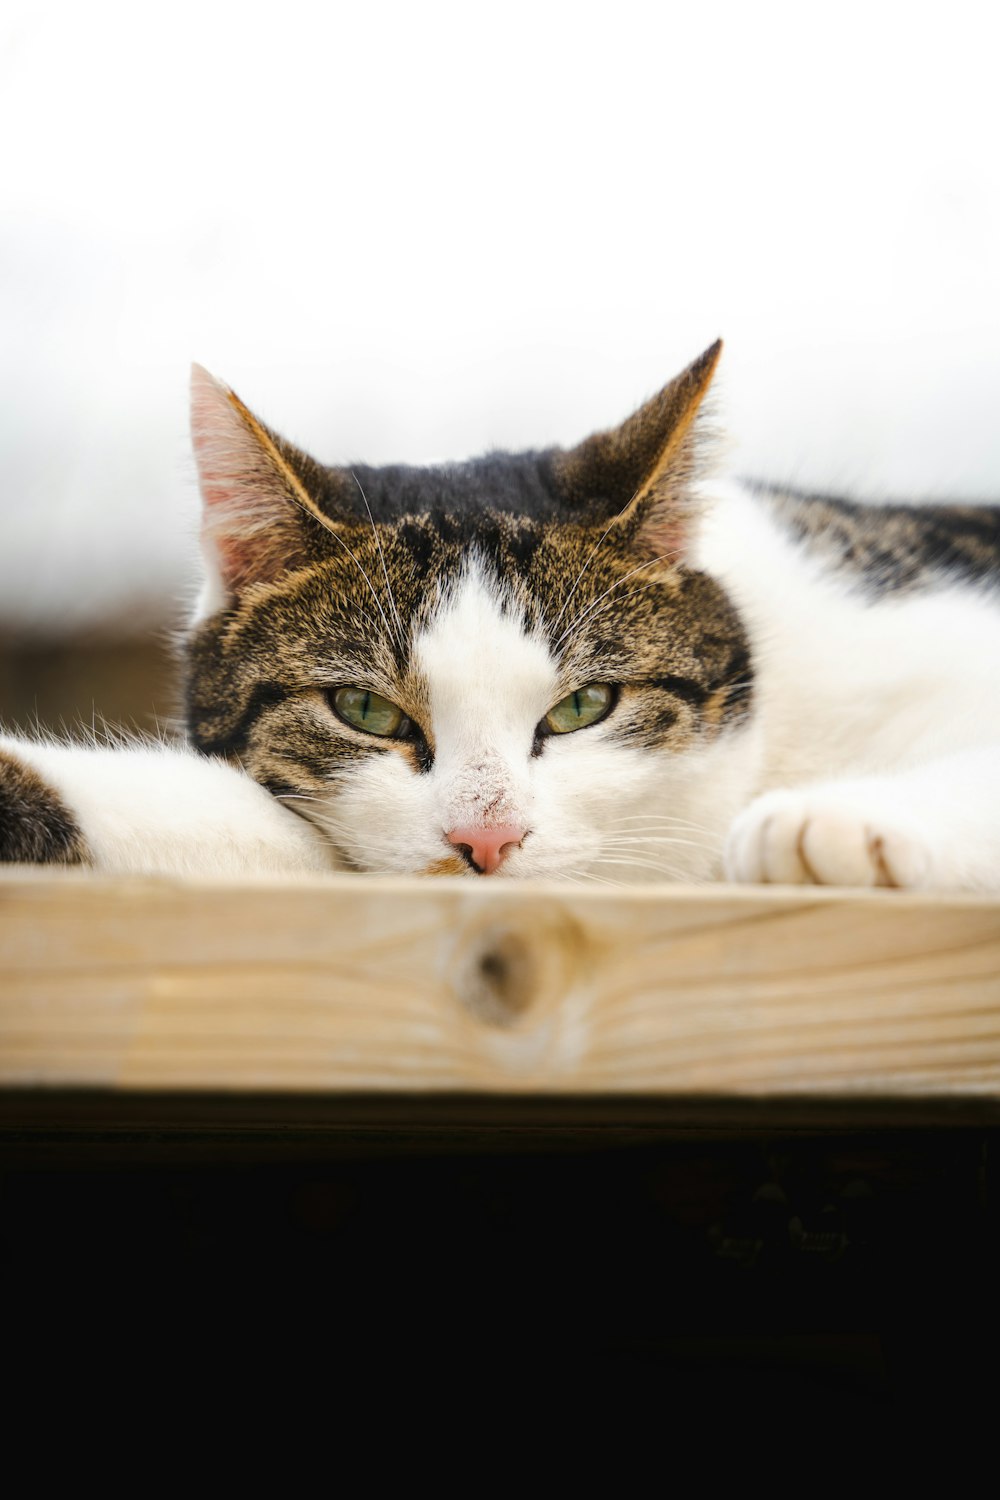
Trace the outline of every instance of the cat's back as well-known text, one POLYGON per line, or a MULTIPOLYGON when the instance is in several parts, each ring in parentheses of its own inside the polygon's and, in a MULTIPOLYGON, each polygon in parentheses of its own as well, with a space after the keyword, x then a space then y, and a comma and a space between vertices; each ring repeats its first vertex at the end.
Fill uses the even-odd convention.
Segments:
POLYGON ((869 505, 841 498, 724 481, 711 487, 696 561, 725 584, 748 625, 757 673, 758 699, 778 765, 774 774, 809 775, 831 757, 842 763, 869 765, 937 753, 1000 734, 1000 506, 869 505))
POLYGON ((698 564, 742 589, 771 598, 775 586, 815 588, 869 611, 879 604, 901 604, 957 592, 988 608, 1000 608, 1000 504, 960 505, 888 503, 879 505, 831 495, 732 480, 716 482, 706 488, 704 520, 697 555, 698 564))
POLYGON ((810 555, 847 582, 875 597, 913 590, 933 590, 950 585, 973 584, 996 590, 1000 585, 1000 505, 871 504, 840 497, 756 484, 747 487, 758 503, 810 555))

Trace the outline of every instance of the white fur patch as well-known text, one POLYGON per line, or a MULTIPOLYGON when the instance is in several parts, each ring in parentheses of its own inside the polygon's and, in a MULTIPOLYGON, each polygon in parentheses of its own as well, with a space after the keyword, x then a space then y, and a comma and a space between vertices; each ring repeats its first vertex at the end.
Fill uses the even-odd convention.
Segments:
POLYGON ((752 496, 735 485, 719 488, 702 533, 699 561, 726 585, 749 626, 757 675, 756 713, 762 756, 755 787, 758 796, 738 818, 728 838, 725 869, 732 880, 1000 890, 1000 598, 997 591, 945 582, 938 588, 870 599, 797 546, 752 496))
POLYGON ((868 598, 793 542, 749 492, 732 485, 716 486, 699 545, 698 563, 725 584, 749 627, 756 675, 757 710, 766 746, 759 789, 916 765, 969 747, 1000 742, 1000 598, 996 592, 951 583, 929 591, 868 598))
POLYGON ((450 596, 428 629, 414 642, 413 663, 427 683, 431 710, 430 730, 436 749, 434 773, 444 829, 470 824, 532 826, 534 792, 529 768, 536 727, 558 694, 557 667, 545 642, 527 635, 519 615, 504 609, 501 591, 473 567, 450 596))
POLYGON ((334 852, 316 830, 282 806, 250 777, 219 760, 207 759, 185 748, 155 744, 132 744, 111 747, 26 742, 0 737, 0 748, 34 768, 61 797, 83 833, 96 868, 111 873, 157 873, 184 876, 276 875, 327 871, 336 867, 334 852))

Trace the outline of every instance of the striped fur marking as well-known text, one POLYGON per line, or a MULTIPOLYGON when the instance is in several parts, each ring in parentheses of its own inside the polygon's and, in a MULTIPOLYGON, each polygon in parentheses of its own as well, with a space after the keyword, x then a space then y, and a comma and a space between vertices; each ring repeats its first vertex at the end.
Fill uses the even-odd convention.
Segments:
POLYGON ((15 863, 74 865, 90 863, 90 856, 81 831, 61 799, 34 770, 6 752, 0 751, 0 862, 15 863))

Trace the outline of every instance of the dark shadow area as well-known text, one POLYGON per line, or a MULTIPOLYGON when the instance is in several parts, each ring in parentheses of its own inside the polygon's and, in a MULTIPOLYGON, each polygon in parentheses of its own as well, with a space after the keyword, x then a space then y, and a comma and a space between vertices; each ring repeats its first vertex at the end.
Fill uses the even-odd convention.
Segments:
POLYGON ((998 1215, 995 1127, 721 1130, 630 1126, 628 1135, 548 1124, 512 1137, 454 1123, 428 1134, 344 1125, 287 1132, 263 1123, 256 1136, 142 1126, 121 1133, 43 1128, 4 1132, 0 1225, 5 1327, 23 1313, 30 1328, 67 1315, 99 1329, 102 1346, 140 1352, 177 1342, 221 1360, 266 1364, 269 1373, 319 1357, 364 1378, 419 1384, 433 1365, 492 1387, 504 1371, 543 1386, 629 1400, 729 1401, 758 1409, 821 1404, 828 1412, 869 1410, 898 1399, 974 1406, 991 1395, 997 1319, 998 1215))

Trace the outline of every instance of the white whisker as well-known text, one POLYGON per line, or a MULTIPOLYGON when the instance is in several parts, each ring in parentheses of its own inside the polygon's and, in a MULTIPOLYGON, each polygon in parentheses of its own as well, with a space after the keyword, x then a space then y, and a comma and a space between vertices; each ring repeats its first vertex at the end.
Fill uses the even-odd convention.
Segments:
POLYGON ((614 529, 635 498, 636 490, 627 503, 612 519, 586 558, 551 628, 554 633, 578 587, 593 560, 609 535, 614 529))
POLYGON ((362 485, 356 473, 352 469, 352 475, 362 496, 378 549, 386 584, 388 600, 397 624, 397 638, 401 651, 405 654, 406 649, 405 632, 392 589, 381 539, 362 485))
POLYGON ((555 643, 554 649, 558 649, 562 642, 569 633, 579 627, 583 622, 601 602, 638 572, 679 555, 679 549, 672 549, 671 551, 661 554, 638 565, 630 570, 601 594, 579 613, 555 643))
MULTIPOLYGON (((614 595, 614 589, 627 580, 628 574, 614 586, 606 591, 604 596, 592 602, 590 609, 596 610, 590 621, 591 625, 608 613, 630 599, 638 597, 656 585, 656 579, 645 580, 638 588, 629 591, 626 595, 614 595), (602 599, 612 595, 601 609, 595 609, 602 599)), ((588 616, 588 610, 584 610, 573 624, 581 622, 588 616)), ((667 556, 672 554, 663 554, 667 556)))
POLYGON ((669 880, 696 883, 705 883, 701 878, 694 875, 689 871, 661 861, 646 860, 639 857, 625 858, 601 856, 595 863, 600 866, 605 864, 640 869, 647 869, 669 880))
POLYGON ((714 837, 722 837, 720 830, 688 819, 683 819, 660 814, 635 814, 612 819, 608 825, 609 830, 626 829, 633 823, 652 829, 688 831, 705 834, 714 837))
POLYGON ((625 882, 620 881, 596 875, 590 871, 577 871, 579 879, 619 889, 625 888, 625 882))
POLYGON ((370 578, 366 571, 353 551, 335 529, 328 527, 329 533, 348 554, 352 559, 367 583, 386 630, 387 635, 392 639, 393 631, 388 618, 370 578))
POLYGON ((638 838, 605 839, 602 843, 602 849, 606 848, 620 850, 633 848, 641 851, 651 844, 671 845, 677 847, 688 847, 707 852, 708 848, 704 841, 660 835, 638 838))

